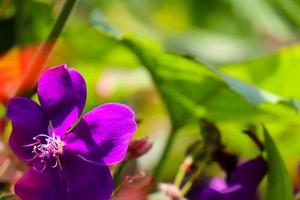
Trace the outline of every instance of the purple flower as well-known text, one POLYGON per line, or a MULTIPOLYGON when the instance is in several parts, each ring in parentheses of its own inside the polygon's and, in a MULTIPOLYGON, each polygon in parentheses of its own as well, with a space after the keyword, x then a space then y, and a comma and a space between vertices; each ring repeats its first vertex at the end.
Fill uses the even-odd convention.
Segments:
POLYGON ((48 70, 40 77, 38 84, 38 94, 40 105, 29 99, 21 97, 12 98, 8 103, 8 116, 12 121, 13 128, 9 141, 10 147, 19 158, 31 165, 30 167, 15 185, 15 193, 23 200, 106 200, 110 198, 113 188, 113 181, 108 166, 119 162, 125 157, 129 142, 137 127, 134 118, 134 113, 130 108, 124 105, 114 103, 104 104, 87 113, 80 119, 86 100, 86 84, 80 73, 73 69, 68 69, 66 65, 62 65, 48 70))
POLYGON ((227 182, 220 178, 213 178, 210 182, 209 186, 202 191, 200 195, 199 200, 236 200, 254 200, 256 195, 256 191, 259 184, 267 172, 267 163, 262 157, 258 157, 249 161, 248 161, 241 165, 232 173, 227 182))

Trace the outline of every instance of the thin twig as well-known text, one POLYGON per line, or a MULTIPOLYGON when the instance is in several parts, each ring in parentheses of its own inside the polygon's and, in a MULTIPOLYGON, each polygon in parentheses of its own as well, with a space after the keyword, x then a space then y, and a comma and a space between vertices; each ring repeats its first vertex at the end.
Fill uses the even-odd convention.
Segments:
POLYGON ((57 39, 61 33, 72 10, 77 0, 66 0, 66 1, 60 13, 49 34, 47 38, 43 44, 41 45, 36 54, 31 64, 29 69, 25 75, 23 81, 22 79, 16 90, 14 94, 15 95, 19 95, 24 92, 26 86, 32 86, 32 88, 29 88, 29 95, 31 95, 33 89, 35 92, 35 84, 38 77, 44 68, 49 58, 57 39), (31 84, 26 83, 28 75, 35 78, 32 79, 33 83, 31 84))

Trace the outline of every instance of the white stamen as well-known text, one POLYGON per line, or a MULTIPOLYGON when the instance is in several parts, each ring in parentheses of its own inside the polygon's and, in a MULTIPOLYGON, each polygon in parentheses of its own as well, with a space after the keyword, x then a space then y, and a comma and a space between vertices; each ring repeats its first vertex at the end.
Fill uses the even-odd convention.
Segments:
POLYGON ((35 154, 33 158, 28 161, 30 161, 34 160, 36 158, 40 159, 40 161, 43 165, 42 169, 37 169, 35 166, 34 168, 37 172, 41 173, 45 170, 47 166, 47 161, 46 163, 45 158, 48 159, 55 158, 55 164, 49 167, 55 168, 59 165, 61 169, 61 164, 59 159, 59 155, 62 154, 63 148, 63 144, 60 138, 55 136, 54 134, 51 136, 44 134, 40 134, 34 137, 33 138, 34 142, 32 144, 24 145, 24 147, 33 147, 32 153, 34 153, 35 154), (43 144, 42 141, 46 141, 43 144))

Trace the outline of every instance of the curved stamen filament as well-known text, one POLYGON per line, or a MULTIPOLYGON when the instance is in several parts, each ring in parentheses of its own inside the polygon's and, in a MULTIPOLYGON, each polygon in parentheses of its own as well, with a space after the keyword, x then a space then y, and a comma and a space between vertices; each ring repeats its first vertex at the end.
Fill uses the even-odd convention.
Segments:
POLYGON ((37 172, 40 173, 44 172, 47 166, 47 163, 43 160, 39 161, 42 163, 42 167, 39 169, 38 167, 34 166, 33 165, 33 169, 37 172))
POLYGON ((42 172, 46 169, 47 165, 47 163, 45 159, 49 159, 49 160, 54 157, 55 161, 54 165, 50 166, 50 167, 54 168, 58 166, 59 165, 61 169, 61 166, 59 156, 62 152, 63 146, 62 142, 59 137, 56 137, 53 133, 53 137, 45 134, 40 134, 34 137, 33 138, 33 143, 26 145, 23 146, 26 147, 33 147, 32 152, 33 154, 34 152, 34 157, 27 161, 32 161, 37 158, 38 158, 43 165, 44 166, 40 169, 39 169, 34 166, 34 169, 38 172, 42 172))

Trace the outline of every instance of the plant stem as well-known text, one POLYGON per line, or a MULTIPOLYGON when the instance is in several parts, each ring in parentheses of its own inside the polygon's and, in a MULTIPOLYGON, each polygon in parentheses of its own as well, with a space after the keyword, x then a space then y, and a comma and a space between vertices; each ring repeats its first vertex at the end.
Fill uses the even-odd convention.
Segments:
POLYGON ((153 172, 153 177, 155 177, 156 181, 160 181, 159 180, 161 173, 163 165, 164 165, 167 158, 175 140, 176 136, 177 129, 173 127, 172 126, 171 132, 167 140, 167 142, 165 146, 162 154, 153 172))
POLYGON ((185 172, 180 166, 179 169, 176 175, 174 182, 175 185, 179 188, 185 175, 185 172))
POLYGON ((122 171, 127 163, 128 163, 128 160, 127 159, 122 162, 121 163, 118 168, 113 177, 115 186, 118 186, 121 182, 121 175, 122 171))
POLYGON ((67 20, 77 0, 66 0, 66 1, 52 29, 48 37, 48 41, 51 40, 56 40, 59 36, 60 35, 67 20))
POLYGON ((192 156, 188 155, 189 156, 186 156, 180 166, 175 178, 174 183, 179 189, 185 177, 187 172, 190 171, 193 164, 194 160, 192 156))
MULTIPOLYGON (((29 76, 34 78, 33 79, 34 83, 30 84, 35 85, 36 80, 43 69, 52 51, 57 39, 61 33, 72 10, 77 0, 66 0, 61 11, 50 32, 47 38, 38 50, 31 64, 29 69, 25 75, 24 77, 25 77, 20 83, 19 87, 17 87, 16 95, 17 94, 19 94, 24 91, 25 87, 31 86, 30 85, 27 81, 29 81, 25 78, 29 76)), ((31 94, 31 90, 29 94, 30 96, 31 94)), ((32 88, 29 89, 32 90, 32 88)))
POLYGON ((182 186, 181 190, 181 194, 184 196, 191 188, 195 180, 197 180, 202 174, 206 168, 210 160, 211 160, 212 152, 209 152, 208 154, 199 164, 196 171, 192 174, 188 181, 182 186))

